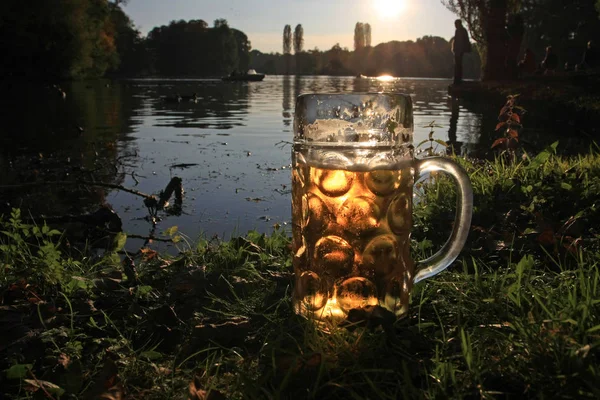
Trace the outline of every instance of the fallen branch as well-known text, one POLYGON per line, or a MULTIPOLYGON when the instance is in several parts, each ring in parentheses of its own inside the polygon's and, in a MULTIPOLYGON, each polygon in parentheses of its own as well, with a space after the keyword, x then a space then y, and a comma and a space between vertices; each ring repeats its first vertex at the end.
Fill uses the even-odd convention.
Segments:
POLYGON ((151 199, 155 197, 136 190, 125 187, 121 185, 102 182, 78 181, 46 181, 44 182, 31 182, 18 184, 8 185, 0 185, 0 189, 20 189, 28 187, 44 186, 53 185, 77 186, 81 185, 88 186, 102 187, 120 190, 146 199, 151 199))
POLYGON ((127 238, 136 239, 143 239, 147 241, 153 241, 171 243, 173 242, 173 240, 169 238, 165 239, 152 236, 147 236, 135 234, 127 234, 127 238))

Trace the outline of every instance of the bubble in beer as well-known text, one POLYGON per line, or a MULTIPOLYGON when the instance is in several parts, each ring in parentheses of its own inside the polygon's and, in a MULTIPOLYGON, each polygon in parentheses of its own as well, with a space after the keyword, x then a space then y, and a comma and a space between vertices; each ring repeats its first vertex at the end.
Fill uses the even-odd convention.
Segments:
POLYGON ((398 258, 398 251, 396 239, 391 235, 378 235, 368 243, 363 252, 363 265, 369 269, 374 270, 375 274, 379 276, 384 276, 393 271, 398 263, 401 262, 398 258))
POLYGON ((301 274, 296 283, 299 296, 302 300, 302 304, 306 309, 314 311, 320 309, 326 304, 327 298, 327 294, 324 289, 320 277, 314 272, 310 271, 306 271, 301 274))
POLYGON ((316 265, 320 271, 325 271, 327 275, 331 275, 337 277, 349 274, 352 270, 354 259, 354 251, 350 244, 340 237, 332 235, 321 238, 316 242, 314 255, 316 265))
POLYGON ((313 193, 310 193, 303 197, 302 204, 305 228, 312 232, 320 232, 324 231, 328 224, 332 221, 333 217, 327 206, 319 196, 313 193))
POLYGON ((381 195, 387 195, 398 189, 400 182, 400 171, 384 170, 378 170, 376 171, 372 171, 367 173, 365 177, 365 182, 367 186, 374 194, 381 195))
POLYGON ((354 175, 352 172, 343 170, 316 170, 315 182, 321 191, 327 196, 336 197, 340 196, 348 192, 352 186, 354 175))
POLYGON ((355 234, 359 234, 365 231, 378 227, 379 223, 380 211, 378 206, 370 199, 366 197, 361 196, 347 199, 342 205, 339 210, 337 221, 343 228, 355 234))
POLYGON ((352 309, 362 307, 369 305, 377 305, 378 303, 376 286, 371 281, 363 277, 354 277, 344 280, 337 288, 337 301, 341 308, 347 312, 352 309))
POLYGON ((412 222, 412 217, 410 213, 410 202, 407 193, 401 193, 392 200, 388 209, 388 223, 391 230, 395 233, 400 234, 409 230, 412 222))

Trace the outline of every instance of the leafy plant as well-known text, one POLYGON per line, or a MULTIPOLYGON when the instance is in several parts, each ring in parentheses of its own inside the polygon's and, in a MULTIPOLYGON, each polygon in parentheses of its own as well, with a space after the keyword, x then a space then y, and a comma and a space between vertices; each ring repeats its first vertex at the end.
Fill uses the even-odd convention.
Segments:
POLYGON ((523 127, 521 120, 525 110, 523 107, 517 105, 516 102, 519 95, 509 95, 506 102, 499 112, 498 121, 495 130, 503 132, 503 137, 496 139, 490 148, 497 149, 508 155, 510 159, 514 161, 516 156, 516 150, 519 144, 519 133, 523 127))
POLYGON ((416 147, 419 153, 425 152, 428 157, 440 154, 437 150, 438 146, 439 145, 445 148, 448 146, 446 142, 440 139, 434 138, 434 128, 441 128, 442 126, 436 124, 435 121, 430 121, 432 122, 422 127, 426 128, 430 128, 430 131, 428 135, 428 139, 421 141, 416 147), (420 147, 426 144, 429 144, 429 147, 422 149, 420 147))

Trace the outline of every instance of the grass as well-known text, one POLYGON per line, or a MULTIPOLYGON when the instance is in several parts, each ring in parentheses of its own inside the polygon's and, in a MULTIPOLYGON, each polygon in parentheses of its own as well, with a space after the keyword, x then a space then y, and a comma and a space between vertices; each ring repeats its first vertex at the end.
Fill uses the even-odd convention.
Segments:
MULTIPOLYGON (((18 210, 0 223, 0 395, 9 398, 131 398, 264 399, 531 398, 600 398, 600 237, 596 227, 600 226, 600 156, 593 148, 589 154, 567 159, 557 156, 553 146, 533 158, 525 156, 518 162, 458 160, 470 175, 476 195, 472 231, 462 256, 450 269, 414 287, 409 316, 385 328, 336 329, 327 335, 293 313, 289 297, 293 281, 288 237, 280 229, 268 236, 254 232, 228 241, 202 240, 193 245, 182 243, 178 257, 167 257, 147 248, 129 258, 123 256, 124 236, 117 237, 113 248, 101 254, 71 248, 57 230, 23 224, 18 210)), ((422 184, 423 197, 414 210, 413 258, 423 258, 443 244, 453 219, 454 189, 450 181, 440 177, 422 184)))

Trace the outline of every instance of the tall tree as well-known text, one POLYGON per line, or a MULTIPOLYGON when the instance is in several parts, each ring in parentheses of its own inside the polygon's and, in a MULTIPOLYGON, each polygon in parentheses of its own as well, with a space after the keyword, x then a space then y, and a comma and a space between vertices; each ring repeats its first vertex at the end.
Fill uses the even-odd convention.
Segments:
POLYGON ((135 27, 131 19, 125 13, 119 5, 126 4, 126 1, 120 0, 111 3, 111 15, 110 19, 114 28, 115 36, 115 42, 119 58, 119 65, 113 72, 122 75, 136 75, 149 70, 150 62, 144 40, 141 35, 140 31, 135 27))
POLYGON ((365 37, 364 24, 360 22, 357 22, 355 26, 354 35, 354 51, 358 51, 365 47, 365 37))
POLYGON ((371 47, 371 38, 372 40, 371 31, 371 27, 369 23, 365 23, 364 26, 364 27, 365 47, 371 47))
POLYGON ((246 34, 236 29, 232 29, 236 42, 237 46, 238 58, 238 66, 239 70, 243 71, 247 71, 249 67, 250 62, 250 58, 251 44, 246 34))
POLYGON ((304 40, 303 35, 304 37, 304 33, 303 28, 301 24, 298 24, 295 28, 293 35, 293 39, 294 53, 297 54, 301 53, 303 50, 304 40))
POLYGON ((16 0, 5 0, 0 3, 0 51, 3 56, 3 61, 0 65, 0 74, 5 77, 9 76, 47 79, 95 77, 103 75, 106 70, 113 68, 119 63, 115 41, 115 30, 111 20, 110 3, 105 0, 34 0, 27 2, 16 0))
POLYGON ((444 5, 466 22, 471 36, 478 44, 478 48, 484 56, 483 80, 502 80, 510 77, 510 71, 505 68, 506 50, 506 21, 514 17, 521 4, 521 0, 440 0, 444 5))
POLYGON ((291 26, 289 25, 285 25, 283 33, 283 54, 289 54, 291 53, 292 43, 292 35, 291 26))

